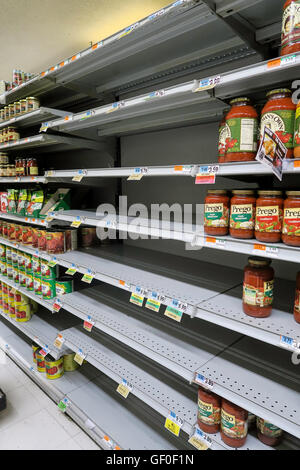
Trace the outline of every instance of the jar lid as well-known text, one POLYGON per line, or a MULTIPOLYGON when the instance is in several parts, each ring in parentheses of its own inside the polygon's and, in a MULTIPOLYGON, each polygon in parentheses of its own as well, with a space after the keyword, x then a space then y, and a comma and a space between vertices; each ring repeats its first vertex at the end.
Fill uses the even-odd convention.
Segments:
POLYGON ((21 101, 20 99, 20 104, 22 102, 26 102, 26 99, 22 99, 21 101))
POLYGON ((299 196, 300 198, 300 191, 296 191, 292 190, 293 191, 286 191, 286 195, 289 196, 299 196))
POLYGON ((230 101, 230 105, 235 104, 233 103, 244 102, 250 103, 251 100, 249 98, 245 97, 241 97, 233 99, 230 101))
POLYGON ((282 196, 282 191, 278 190, 259 190, 258 192, 259 196, 282 196))
POLYGON ((254 195, 256 191, 248 189, 246 190, 233 190, 232 192, 233 194, 242 195, 254 195))
POLYGON ((285 88, 280 88, 282 89, 277 89, 269 91, 266 95, 268 97, 272 96, 273 95, 283 93, 287 93, 291 95, 292 93, 293 92, 289 89, 285 88))
POLYGON ((28 99, 33 100, 37 100, 37 98, 35 97, 27 97, 26 100, 30 100, 28 99))
POLYGON ((207 194, 212 194, 227 195, 228 191, 226 190, 209 190, 208 189, 207 194))
POLYGON ((248 260, 249 264, 255 266, 269 266, 271 264, 271 260, 269 260, 264 258, 253 256, 255 257, 249 257, 248 260))

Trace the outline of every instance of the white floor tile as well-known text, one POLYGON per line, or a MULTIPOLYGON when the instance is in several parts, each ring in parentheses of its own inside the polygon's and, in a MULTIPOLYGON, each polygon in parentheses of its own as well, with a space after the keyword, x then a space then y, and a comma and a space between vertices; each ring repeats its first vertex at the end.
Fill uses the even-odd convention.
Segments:
POLYGON ((15 376, 11 370, 8 365, 0 365, 0 387, 3 391, 3 392, 7 394, 7 393, 16 388, 22 386, 22 382, 15 376))
POLYGON ((82 431, 81 431, 72 439, 74 439, 76 443, 78 443, 82 450, 101 450, 99 446, 92 440, 90 438, 87 434, 82 431))
POLYGON ((69 437, 73 437, 77 435, 81 430, 81 428, 70 418, 65 414, 61 412, 57 406, 53 404, 50 406, 46 408, 49 412, 61 427, 68 433, 69 437))
POLYGON ((57 450, 82 450, 82 449, 75 440, 71 438, 67 441, 63 443, 57 447, 57 450))
POLYGON ((51 406, 56 407, 57 405, 53 402, 51 398, 49 398, 47 394, 42 391, 34 382, 30 380, 30 382, 24 385, 26 389, 27 390, 34 396, 36 401, 44 408, 51 407, 51 406))
POLYGON ((7 409, 0 413, 0 432, 6 428, 27 417, 36 413, 41 410, 42 406, 35 398, 33 394, 22 385, 22 386, 16 388, 7 393, 7 409))

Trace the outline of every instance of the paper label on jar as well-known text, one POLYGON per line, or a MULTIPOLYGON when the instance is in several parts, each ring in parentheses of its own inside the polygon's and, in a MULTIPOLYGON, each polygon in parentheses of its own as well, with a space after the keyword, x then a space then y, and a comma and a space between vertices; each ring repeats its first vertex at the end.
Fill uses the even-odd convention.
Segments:
POLYGON ((282 23, 282 29, 281 42, 282 46, 300 41, 300 0, 291 3, 284 9, 282 23))
POLYGON ((252 204, 242 204, 238 205, 231 205, 230 226, 231 228, 238 229, 254 229, 253 206, 252 204))
POLYGON ((284 214, 283 227, 282 233, 286 235, 299 236, 300 236, 300 208, 287 208, 284 210, 284 214))
POLYGON ((272 281, 267 281, 263 283, 263 287, 259 288, 250 285, 245 283, 243 285, 243 302, 249 305, 257 306, 262 307, 272 305, 273 301, 274 280, 270 280, 272 281))
POLYGON ((281 232, 282 222, 283 211, 277 206, 258 206, 256 209, 256 217, 255 230, 261 232, 281 232))
POLYGON ((229 131, 229 137, 227 137, 226 148, 226 153, 251 152, 256 152, 257 148, 257 136, 258 122, 256 118, 233 118, 226 121, 229 131))
POLYGON ((229 208, 225 207, 223 203, 216 203, 212 204, 205 204, 205 207, 204 222, 206 226, 219 227, 224 227, 228 226, 229 212, 229 208))
POLYGON ((300 289, 296 289, 295 301, 294 306, 295 311, 300 314, 300 289))
POLYGON ((242 439, 246 437, 248 428, 247 423, 247 421, 241 420, 235 417, 235 416, 228 413, 223 409, 221 411, 221 426, 223 433, 227 435, 229 437, 238 439, 242 439))
POLYGON ((198 399, 198 419, 202 422, 209 425, 219 424, 220 423, 220 419, 221 411, 220 407, 214 407, 212 403, 208 403, 198 399))
POLYGON ((226 144, 230 139, 231 134, 230 133, 230 129, 227 123, 225 125, 220 127, 219 130, 218 152, 218 154, 219 157, 224 157, 226 152, 226 144))
POLYGON ((267 127, 273 131, 278 137, 285 146, 289 149, 293 148, 294 128, 295 114, 295 110, 279 110, 275 112, 274 111, 263 114, 261 118, 260 137, 262 140, 264 133, 265 127, 267 127))
POLYGON ((261 418, 257 417, 257 427, 261 434, 271 437, 280 437, 283 433, 283 431, 279 428, 261 418))

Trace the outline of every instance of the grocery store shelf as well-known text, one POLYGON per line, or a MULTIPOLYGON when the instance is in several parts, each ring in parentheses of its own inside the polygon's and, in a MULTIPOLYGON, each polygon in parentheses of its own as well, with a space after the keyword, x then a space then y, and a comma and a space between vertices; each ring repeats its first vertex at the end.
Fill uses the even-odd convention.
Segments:
POLYGON ((23 183, 47 183, 47 179, 43 176, 24 176, 20 177, 18 176, 16 177, 0 177, 0 183, 9 183, 13 184, 18 183, 22 184, 23 183))
POLYGON ((299 398, 300 384, 297 366, 292 364, 290 354, 279 350, 250 338, 244 338, 210 361, 205 366, 200 368, 197 372, 213 381, 213 391, 218 394, 244 408, 256 415, 263 418, 296 437, 300 438, 300 421, 299 398))
POLYGON ((67 112, 45 107, 40 107, 40 108, 30 112, 17 117, 12 118, 8 120, 0 122, 0 129, 2 128, 11 126, 19 128, 24 128, 36 125, 43 122, 56 118, 60 117, 71 116, 72 113, 67 112))
POLYGON ((15 214, 0 212, 0 219, 11 220, 16 221, 22 223, 29 223, 35 225, 39 225, 45 227, 51 226, 51 222, 47 222, 46 219, 39 219, 31 217, 25 217, 19 216, 15 214))
POLYGON ((46 135, 42 134, 24 138, 16 141, 1 143, 0 146, 0 151, 6 152, 9 151, 15 151, 31 149, 36 149, 40 152, 52 151, 54 146, 54 151, 60 151, 73 149, 77 148, 78 149, 85 148, 97 150, 101 149, 100 143, 91 140, 74 137, 68 137, 53 135, 46 135))
POLYGON ((21 292, 28 297, 34 300, 39 304, 45 307, 52 312, 53 312, 53 301, 49 300, 45 300, 42 296, 35 295, 35 293, 26 289, 21 287, 11 279, 5 276, 1 275, 0 276, 0 281, 3 282, 21 292))

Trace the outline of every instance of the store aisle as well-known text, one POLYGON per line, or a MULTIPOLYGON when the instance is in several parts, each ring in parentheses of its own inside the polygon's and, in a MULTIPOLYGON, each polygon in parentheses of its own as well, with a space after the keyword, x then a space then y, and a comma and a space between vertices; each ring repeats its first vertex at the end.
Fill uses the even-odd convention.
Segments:
POLYGON ((61 412, 53 401, 38 387, 32 382, 30 378, 7 357, 0 364, 0 386, 7 395, 7 410, 0 412, 0 450, 57 450, 99 450, 99 447, 70 419, 61 412))

